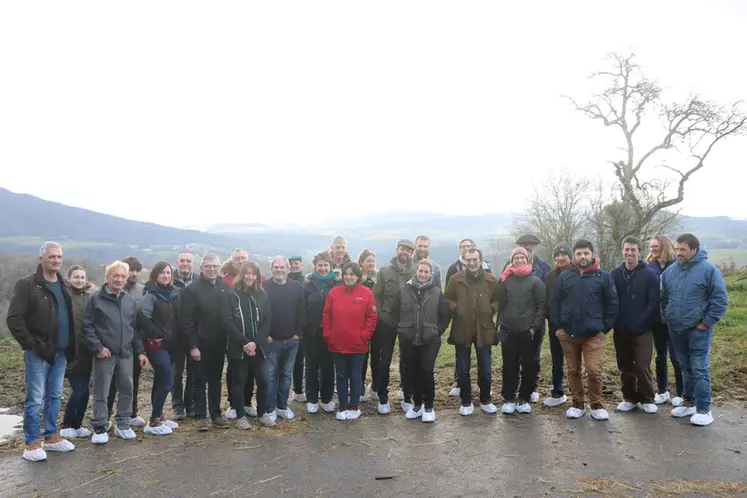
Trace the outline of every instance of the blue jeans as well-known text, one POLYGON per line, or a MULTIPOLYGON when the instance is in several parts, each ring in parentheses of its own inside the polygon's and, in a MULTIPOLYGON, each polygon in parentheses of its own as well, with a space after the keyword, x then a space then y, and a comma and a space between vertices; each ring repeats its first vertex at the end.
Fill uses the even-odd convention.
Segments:
MULTIPOLYGON (((455 346, 457 367, 459 375, 458 384, 460 388, 461 406, 469 406, 472 402, 472 388, 470 374, 470 358, 472 346, 455 346)), ((478 384, 480 391, 480 403, 487 404, 491 402, 491 397, 490 392, 492 379, 491 360, 491 354, 492 350, 491 346, 478 347, 475 345, 478 373, 478 384)))
POLYGON ((362 383, 361 379, 363 363, 365 359, 365 354, 351 354, 333 353, 333 359, 336 371, 336 378, 338 395, 340 410, 344 410, 350 407, 357 409, 361 393, 362 383))
POLYGON ((79 429, 82 425, 87 408, 90 396, 90 387, 91 373, 79 373, 77 372, 66 375, 71 386, 71 394, 67 401, 62 424, 63 428, 79 429))
POLYGON ((39 439, 40 429, 40 411, 43 407, 44 440, 57 433, 57 420, 63 389, 63 383, 67 362, 65 352, 57 352, 53 363, 50 365, 32 350, 25 350, 24 354, 26 389, 26 398, 24 406, 24 416, 23 427, 25 441, 27 445, 34 443, 39 439))
POLYGON ((268 364, 268 372, 269 376, 268 385, 268 397, 266 407, 266 413, 274 412, 276 408, 281 409, 287 409, 287 404, 296 355, 299 347, 299 339, 276 339, 266 347, 265 353, 268 364))
POLYGON ((694 400, 695 406, 699 413, 706 413, 711 411, 711 386, 709 370, 710 348, 713 337, 713 328, 702 330, 693 328, 682 331, 673 331, 670 327, 670 333, 679 361, 683 376, 683 397, 687 400, 694 400))
POLYGON ((146 353, 152 366, 154 374, 151 396, 152 409, 151 414, 151 418, 161 417, 165 401, 169 393, 173 387, 173 372, 170 351, 162 349, 146 353))

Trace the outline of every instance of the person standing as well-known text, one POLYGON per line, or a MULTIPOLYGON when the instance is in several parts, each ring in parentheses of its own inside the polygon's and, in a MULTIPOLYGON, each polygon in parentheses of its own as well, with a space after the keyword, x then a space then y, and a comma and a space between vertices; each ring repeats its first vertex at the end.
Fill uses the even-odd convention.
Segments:
POLYGON ((429 260, 433 267, 432 278, 433 276, 433 282, 440 288, 442 284, 441 275, 441 267, 434 261, 429 259, 430 249, 430 240, 428 236, 424 235, 418 235, 415 240, 415 246, 416 246, 414 260, 416 263, 425 260, 429 260))
POLYGON ((617 411, 628 412, 640 407, 646 413, 654 414, 659 410, 654 402, 655 391, 650 367, 653 347, 652 323, 656 314, 660 313, 660 283, 657 274, 641 260, 641 243, 637 238, 630 236, 625 238, 622 245, 623 263, 610 272, 615 285, 618 298, 618 313, 614 326, 613 338, 618 367, 620 371, 623 400, 617 407, 617 411))
MULTIPOLYGON (((233 288, 234 281, 242 265, 250 260, 247 252, 242 248, 237 248, 232 251, 231 258, 223 264, 220 271, 221 277, 229 288, 233 288)), ((228 408, 225 413, 225 418, 229 420, 234 420, 237 416, 237 407, 235 407, 232 399, 233 371, 231 362, 229 362, 226 371, 225 379, 227 396, 228 408)), ((247 386, 245 393, 247 399, 251 399, 251 395, 254 387, 254 379, 250 374, 247 378, 247 386)))
POLYGON ((9 331, 24 351, 24 361, 26 380, 26 399, 24 405, 23 427, 25 443, 23 458, 33 462, 46 460, 48 451, 67 452, 75 449, 74 444, 60 437, 57 428, 57 420, 62 394, 67 361, 75 358, 77 347, 72 299, 60 271, 63 259, 62 248, 59 243, 48 241, 41 246, 38 266, 35 273, 25 276, 16 282, 8 310, 6 321, 9 331), (39 440, 42 407, 44 428, 43 441, 39 440))
POLYGON ((489 414, 497 414, 497 409, 491 400, 491 388, 492 376, 491 357, 492 347, 497 342, 494 316, 498 310, 498 283, 495 277, 484 270, 482 252, 475 248, 465 251, 466 270, 455 275, 450 279, 445 292, 445 296, 452 315, 452 327, 448 342, 455 346, 458 371, 461 402, 459 413, 464 416, 471 415, 474 411, 470 373, 470 358, 473 345, 476 351, 478 370, 478 384, 480 392, 480 406, 482 411, 489 414))
POLYGON ((687 233, 677 237, 675 248, 678 263, 671 266, 661 275, 661 299, 662 317, 668 326, 683 373, 683 405, 674 408, 671 413, 674 417, 690 417, 691 424, 701 426, 710 425, 714 421, 711 411, 710 352, 714 326, 724 315, 728 306, 728 294, 720 270, 707 259, 707 252, 700 247, 699 240, 693 234, 687 233))
POLYGON ((344 236, 335 236, 332 241, 332 243, 329 251, 332 257, 332 269, 339 273, 341 270, 342 265, 352 260, 351 259, 347 251, 348 243, 344 236))
MULTIPOLYGON (((566 403, 567 399, 564 390, 564 354, 561 344, 556 335, 558 327, 550 320, 549 311, 548 312, 548 326, 552 367, 552 389, 551 396, 545 399, 544 404, 547 407, 556 407, 566 403)), ((571 248, 567 243, 561 242, 554 248, 553 253, 555 264, 555 268, 545 277, 544 282, 546 287, 548 302, 548 309, 551 310, 553 305, 551 301, 554 287, 559 276, 562 272, 570 268, 573 255, 571 248)))
MULTIPOLYGON (((656 369, 657 394, 655 396, 655 403, 658 405, 670 402, 672 406, 677 407, 683 404, 683 387, 682 372, 667 325, 662 320, 661 311, 659 308, 654 317, 652 328, 656 357, 655 361, 656 369), (670 398, 667 356, 668 354, 673 367, 675 380, 675 396, 670 398)), ((649 254, 646 260, 649 266, 658 276, 660 281, 662 273, 676 261, 674 245, 669 238, 663 235, 656 235, 649 241, 649 254)))
POLYGON ((582 377, 582 362, 588 377, 588 387, 592 418, 596 420, 609 420, 609 414, 603 404, 603 382, 602 369, 604 341, 607 333, 612 329, 618 314, 618 298, 614 283, 609 274, 599 268, 599 262, 594 256, 593 244, 589 241, 580 239, 573 246, 574 260, 573 266, 560 274, 554 287, 551 300, 550 321, 558 327, 556 335, 562 345, 568 369, 568 375, 573 404, 566 412, 567 418, 576 419, 583 417, 585 413, 585 395, 582 377))
POLYGON ((339 403, 339 408, 336 416, 337 420, 351 420, 359 418, 361 414, 358 405, 362 383, 360 376, 365 353, 368 349, 368 344, 374 332, 378 317, 373 293, 361 285, 362 271, 356 263, 346 262, 341 269, 344 285, 336 287, 329 292, 325 304, 322 318, 323 336, 333 357, 336 372, 339 403))
MULTIPOLYGON (((308 402, 304 389, 305 344, 302 340, 299 344, 299 349, 296 356, 293 373, 293 383, 294 401, 301 403, 308 402)), ((307 278, 303 271, 302 257, 297 255, 289 256, 290 270, 288 279, 299 282, 303 287, 306 283, 307 278)))
MULTIPOLYGON (((380 360, 380 346, 377 334, 378 328, 378 323, 371 340, 368 354, 366 353, 362 370, 362 378, 363 384, 362 388, 360 402, 367 402, 369 398, 376 398, 376 382, 380 360), (369 359, 371 367, 371 383, 366 387, 366 381, 369 359)), ((373 291, 379 273, 376 267, 376 256, 370 249, 363 249, 358 258, 358 263, 361 268, 363 276, 360 284, 373 291)))
POLYGON ((302 256, 296 255, 289 257, 290 268, 290 272, 288 278, 296 281, 305 286, 306 280, 306 276, 303 270, 303 263, 302 256))
MULTIPOLYGON (((187 416, 194 417, 193 392, 193 362, 190 356, 188 348, 182 341, 182 337, 178 333, 175 349, 172 354, 174 382, 172 392, 172 406, 173 420, 178 421, 184 420, 187 416), (186 369, 186 380, 183 384, 184 373, 186 369)), ((177 261, 177 270, 173 275, 173 284, 178 293, 199 279, 199 274, 194 274, 194 256, 188 252, 178 254, 177 261)))

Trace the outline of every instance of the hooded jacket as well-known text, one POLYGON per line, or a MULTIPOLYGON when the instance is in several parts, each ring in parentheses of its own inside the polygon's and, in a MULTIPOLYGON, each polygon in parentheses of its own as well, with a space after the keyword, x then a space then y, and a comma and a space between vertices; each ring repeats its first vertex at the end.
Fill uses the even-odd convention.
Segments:
POLYGON ((511 332, 521 333, 533 329, 537 332, 543 329, 545 318, 547 314, 547 293, 544 283, 536 276, 532 274, 521 276, 512 273, 505 281, 500 281, 498 287, 499 317, 499 323, 511 332))
POLYGON ((235 289, 222 295, 222 322, 228 336, 227 357, 237 359, 243 359, 246 353, 242 347, 251 342, 256 342, 258 354, 264 357, 264 349, 267 345, 271 323, 271 309, 268 296, 264 291, 240 291, 235 289))
POLYGON ((137 325, 144 339, 162 339, 160 349, 173 350, 177 345, 177 327, 179 312, 179 306, 178 289, 173 286, 167 288, 148 282, 145 286, 145 291, 140 303, 137 314, 137 325))
POLYGON ((652 324, 660 309, 660 286, 659 279, 655 272, 642 261, 631 271, 627 271, 624 263, 612 270, 610 274, 615 284, 618 300, 618 312, 614 327, 615 333, 634 335, 641 335, 652 330, 652 324))
POLYGON ((304 294, 306 309, 305 316, 304 335, 312 336, 321 335, 322 327, 322 317, 327 297, 330 291, 334 288, 342 284, 342 279, 338 272, 332 272, 333 278, 327 281, 316 278, 313 273, 306 276, 304 287, 304 294))
POLYGON ((400 343, 409 342, 416 346, 441 343, 441 337, 448 327, 451 318, 447 304, 440 287, 433 278, 428 284, 421 284, 417 282, 413 278, 400 288, 397 296, 394 302, 392 314, 397 321, 397 327, 400 343))
POLYGON ((144 350, 140 334, 136 332, 136 302, 130 295, 123 291, 116 295, 109 292, 108 285, 104 284, 101 289, 92 293, 88 299, 85 311, 83 325, 83 333, 89 350, 94 355, 99 355, 105 346, 114 355, 125 357, 144 354, 144 350))
POLYGON ((358 283, 354 288, 348 288, 343 285, 333 288, 328 294, 323 313, 323 336, 327 343, 329 352, 345 354, 365 354, 369 348, 368 344, 375 330, 378 317, 373 293, 358 283))
POLYGON ((374 285, 373 290, 376 302, 376 309, 379 313, 380 321, 391 326, 396 326, 396 320, 392 315, 392 309, 399 290, 406 282, 412 278, 415 272, 415 268, 410 260, 406 266, 401 270, 397 265, 397 260, 395 256, 391 261, 390 265, 380 270, 378 278, 374 285))
POLYGON ((714 264, 707 260, 707 253, 704 249, 700 249, 688 262, 672 264, 662 275, 661 284, 661 300, 662 316, 671 331, 679 332, 694 328, 702 322, 709 327, 713 327, 724 315, 728 306, 728 296, 725 284, 720 271, 714 264))

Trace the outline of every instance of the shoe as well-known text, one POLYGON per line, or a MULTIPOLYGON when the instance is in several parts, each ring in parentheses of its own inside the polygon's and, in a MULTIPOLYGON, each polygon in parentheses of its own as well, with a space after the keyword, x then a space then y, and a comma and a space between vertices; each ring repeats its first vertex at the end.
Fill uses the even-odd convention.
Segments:
POLYGON ((681 397, 678 396, 671 399, 671 405, 675 407, 678 407, 683 405, 684 403, 684 399, 681 397))
POLYGON ((359 403, 364 403, 368 402, 369 398, 368 397, 367 391, 364 389, 360 397, 359 398, 359 403))
POLYGON ((28 461, 33 462, 43 461, 47 459, 47 454, 42 447, 42 441, 37 441, 33 443, 28 445, 27 445, 23 453, 23 458, 28 461))
POLYGON ((42 442, 42 449, 47 452, 67 452, 71 451, 75 449, 75 445, 69 441, 60 437, 60 433, 54 433, 48 438, 42 442))
POLYGON ((373 388, 372 384, 369 384, 366 388, 365 395, 370 399, 375 399, 377 396, 376 392, 373 388))
POLYGON ((202 432, 204 432, 209 431, 210 427, 210 421, 207 419, 198 419, 196 423, 196 427, 197 431, 202 432))
POLYGON ((59 433, 61 437, 66 438, 75 438, 79 437, 78 435, 78 431, 77 429, 69 428, 62 428, 59 433))
POLYGON ((99 428, 95 428, 94 433, 91 440, 93 444, 106 444, 109 439, 108 433, 104 427, 99 428))
POLYGON ((413 405, 412 403, 404 402, 401 405, 401 407, 402 411, 406 413, 407 412, 413 409, 413 405))
POLYGON ((319 410, 319 404, 317 403, 307 403, 307 413, 312 414, 317 413, 319 410))
POLYGON ((347 414, 348 414, 347 410, 341 410, 336 413, 336 419, 342 421, 347 420, 347 414))
POLYGON ((580 408, 575 406, 571 406, 566 412, 566 417, 569 419, 578 419, 582 418, 585 414, 586 413, 585 408, 580 408))
POLYGON ((449 391, 448 396, 451 397, 459 397, 461 392, 460 387, 454 387, 449 391))
POLYGON ((423 409, 422 406, 418 406, 420 407, 413 407, 408 410, 405 414, 406 419, 411 420, 417 419, 422 417, 423 413, 423 409))
POLYGON ((462 416, 468 416, 473 414, 474 412, 474 406, 475 405, 471 404, 467 406, 460 406, 459 413, 462 416))
POLYGON ((627 401, 622 401, 624 402, 619 403, 616 409, 616 411, 621 412, 628 412, 632 411, 637 408, 637 405, 631 402, 627 401))
POLYGON ((237 429, 244 430, 251 430, 252 428, 250 423, 246 417, 241 417, 243 418, 237 419, 235 426, 237 429))
POLYGON ((119 427, 115 427, 113 431, 114 436, 127 440, 131 440, 136 438, 136 434, 131 428, 121 429, 119 427))
POLYGON ((288 408, 284 409, 277 409, 277 416, 282 419, 289 420, 291 420, 295 418, 295 414, 288 408))
POLYGON ((504 403, 501 409, 502 413, 505 414, 514 414, 516 410, 516 403, 512 402, 507 402, 505 403, 504 403))
POLYGON ((531 405, 529 403, 525 402, 521 402, 517 404, 516 408, 516 412, 518 413, 527 414, 531 413, 532 409, 531 405))
POLYGON ((269 414, 265 414, 256 422, 259 424, 264 427, 276 427, 276 423, 274 419, 270 418, 269 414))
POLYGON ((540 398, 539 393, 537 392, 532 392, 529 399, 530 403, 535 403, 539 402, 540 398))
POLYGON ((683 405, 673 409, 671 412, 671 416, 678 418, 691 417, 697 413, 697 409, 693 406, 687 406, 683 405))
POLYGON ((496 414, 498 410, 496 406, 492 403, 484 404, 480 403, 480 408, 484 413, 489 414, 496 414))
POLYGON ((690 419, 691 424, 699 426, 705 426, 709 425, 713 423, 714 419, 711 412, 703 413, 697 412, 699 413, 694 414, 690 419))
POLYGON ((667 403, 670 399, 670 394, 667 390, 666 392, 658 394, 656 394, 654 399, 654 403, 658 405, 667 403))
POLYGON ((567 395, 563 395, 559 397, 550 397, 546 398, 544 402, 544 406, 549 407, 556 407, 566 403, 567 401, 567 395))
POLYGON ((360 409, 356 408, 357 409, 351 409, 347 410, 346 414, 346 418, 349 420, 354 420, 360 418, 361 414, 361 413, 360 409))
POLYGON ((399 401, 403 401, 405 400, 405 396, 403 390, 399 390, 396 395, 396 396, 399 401))
POLYGON ((160 419, 161 423, 172 430, 172 431, 178 428, 179 428, 179 424, 173 421, 169 420, 165 420, 163 416, 161 416, 160 419))
POLYGON ((604 421, 609 420, 609 414, 606 409, 605 409, 600 405, 596 408, 592 408, 590 413, 592 418, 599 421, 604 421))
POLYGON ((278 417, 277 418, 277 414, 275 410, 274 410, 271 412, 266 413, 266 415, 272 422, 276 422, 278 417))
POLYGON ((177 421, 181 421, 186 419, 186 414, 184 410, 182 409, 173 409, 172 412, 172 416, 173 420, 177 421))
POLYGON ((230 426, 229 425, 225 419, 221 416, 217 416, 212 419, 212 425, 217 428, 222 429, 226 429, 230 426))
POLYGON ((77 437, 80 438, 86 438, 90 436, 91 436, 91 431, 85 428, 81 427, 82 428, 77 429, 77 437))
POLYGON ((144 427, 146 424, 145 420, 141 417, 137 416, 130 419, 130 427, 144 427))
POLYGON ((333 413, 336 409, 335 403, 332 401, 328 402, 330 403, 321 403, 322 410, 328 413, 333 413))
POLYGON ((642 403, 641 402, 640 407, 645 413, 649 414, 653 414, 658 412, 658 406, 654 403, 642 403))
POLYGON ((378 407, 377 409, 379 414, 384 415, 391 413, 391 406, 388 402, 386 403, 379 403, 378 407))
POLYGON ((162 422, 160 418, 155 418, 150 421, 148 425, 144 429, 144 433, 151 435, 168 435, 172 433, 172 430, 162 422))
POLYGON ((430 423, 435 422, 436 418, 436 415, 435 410, 431 409, 429 410, 424 410, 421 418, 423 423, 430 423))
POLYGON ((245 411, 245 415, 251 417, 257 417, 258 413, 256 408, 252 406, 246 406, 244 407, 245 411))
POLYGON ((194 409, 187 409, 186 413, 186 417, 189 418, 196 418, 196 413, 194 409))
POLYGON ((237 419, 237 413, 235 409, 231 408, 229 408, 225 413, 224 415, 225 419, 229 420, 233 420, 237 419))
POLYGON ((307 402, 307 398, 305 394, 303 393, 294 393, 294 401, 300 403, 305 403, 307 402))

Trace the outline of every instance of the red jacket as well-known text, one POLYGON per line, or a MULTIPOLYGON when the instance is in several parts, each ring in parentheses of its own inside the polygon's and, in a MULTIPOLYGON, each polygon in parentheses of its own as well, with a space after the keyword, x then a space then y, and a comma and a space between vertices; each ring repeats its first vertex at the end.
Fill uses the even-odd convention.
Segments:
POLYGON ((378 315, 375 305, 375 299, 371 290, 359 284, 350 289, 343 285, 336 287, 329 291, 322 316, 323 336, 328 345, 328 351, 346 354, 365 354, 368 350, 368 344, 374 332, 377 323, 378 315))

